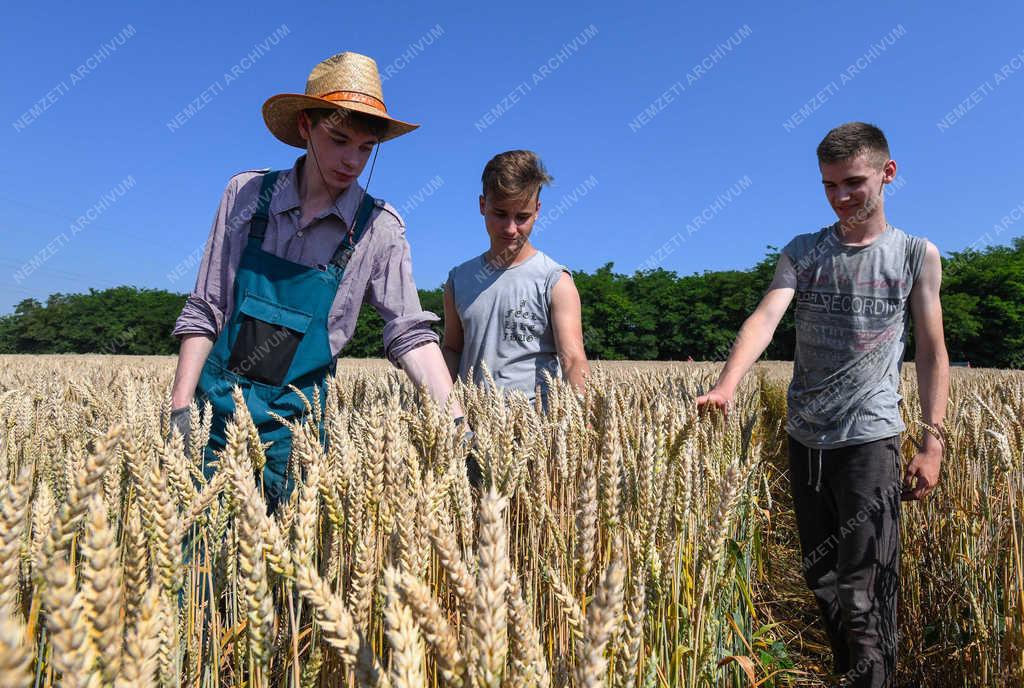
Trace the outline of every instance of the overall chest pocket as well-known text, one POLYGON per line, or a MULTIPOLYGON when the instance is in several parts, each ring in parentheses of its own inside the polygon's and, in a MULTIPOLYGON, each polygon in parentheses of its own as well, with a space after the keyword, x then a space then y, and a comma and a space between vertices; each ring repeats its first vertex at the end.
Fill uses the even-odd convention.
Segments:
POLYGON ((247 292, 239 307, 239 329, 228 360, 228 368, 233 372, 257 382, 275 386, 281 386, 290 367, 299 345, 309 326, 312 315, 273 302, 252 293, 247 292))

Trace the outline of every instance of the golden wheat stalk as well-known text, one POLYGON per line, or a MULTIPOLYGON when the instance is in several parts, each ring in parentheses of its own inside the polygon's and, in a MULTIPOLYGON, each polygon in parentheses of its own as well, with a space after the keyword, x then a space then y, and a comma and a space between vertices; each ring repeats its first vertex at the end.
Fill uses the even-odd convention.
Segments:
POLYGON ((408 573, 403 573, 397 583, 404 603, 412 610, 414 618, 422 630, 425 641, 431 647, 441 675, 447 685, 457 688, 463 686, 466 669, 466 662, 458 643, 458 638, 427 584, 419 578, 408 573))
POLYGON ((52 650, 50 659, 54 668, 62 677, 62 686, 78 688, 98 688, 103 684, 99 666, 99 656, 85 611, 83 596, 76 591, 74 576, 68 564, 61 558, 52 559, 46 571, 47 585, 44 592, 44 599, 48 612, 46 623, 52 650))
POLYGON ((384 672, 376 655, 369 644, 355 628, 351 613, 339 596, 335 594, 314 570, 304 562, 299 562, 296 566, 296 584, 299 591, 314 607, 317 620, 323 632, 324 641, 337 650, 362 686, 390 686, 390 681, 384 672))
POLYGON ((95 451, 89 454, 84 463, 83 470, 76 471, 66 501, 59 511, 43 547, 43 555, 45 559, 50 559, 61 552, 69 545, 86 513, 86 504, 102 489, 102 479, 108 465, 112 460, 117 445, 123 433, 123 426, 117 425, 112 427, 98 443, 95 451))
POLYGON ((479 560, 476 584, 476 594, 469 618, 473 648, 472 656, 475 661, 474 672, 478 685, 496 688, 501 685, 508 646, 507 635, 507 610, 506 595, 510 571, 507 540, 507 527, 504 520, 504 511, 507 505, 507 498, 499 495, 493 484, 480 502, 478 553, 479 560))
POLYGON ((577 687, 595 688, 605 683, 607 668, 606 647, 621 619, 625 567, 620 555, 621 546, 613 546, 614 557, 609 564, 594 601, 588 608, 585 638, 581 646, 576 672, 577 687))
POLYGON ((523 599, 518 577, 515 572, 511 572, 508 592, 509 616, 510 650, 512 658, 511 667, 514 673, 511 681, 512 685, 537 686, 544 688, 551 688, 551 679, 541 643, 540 635, 532 617, 532 612, 523 599))
POLYGON ((0 504, 0 608, 13 615, 19 604, 20 563, 22 550, 25 545, 25 538, 29 525, 28 516, 30 512, 30 505, 29 501, 33 476, 31 466, 24 466, 14 481, 9 484, 0 504))
POLYGON ((33 654, 31 645, 26 642, 24 625, 18 615, 12 614, 9 608, 0 606, 0 677, 5 688, 30 688, 34 683, 34 677, 31 668, 33 654))
POLYGON ((635 575, 632 593, 628 600, 620 642, 622 647, 616 652, 615 675, 615 685, 623 687, 635 685, 643 637, 645 615, 646 609, 645 599, 646 593, 645 576, 641 568, 635 575))
POLYGON ((391 648, 390 677, 394 688, 418 688, 426 683, 424 672, 424 651, 423 642, 413 617, 413 612, 403 600, 398 591, 398 573, 393 567, 387 567, 384 571, 382 579, 385 600, 384 615, 387 636, 391 648))
POLYGON ((160 588, 155 585, 149 585, 144 593, 132 624, 127 632, 125 640, 122 667, 114 682, 114 688, 132 688, 139 686, 150 685, 157 667, 158 654, 160 646, 160 630, 163 623, 161 616, 160 588))
POLYGON ((433 521, 427 524, 427 534, 434 547, 439 561, 454 592, 460 601, 463 608, 467 609, 476 596, 476 583, 470 573, 461 555, 453 532, 438 521, 433 521))
POLYGON ((99 658, 105 682, 111 683, 119 674, 121 669, 124 601, 123 596, 123 572, 120 560, 120 554, 112 528, 108 525, 107 510, 98 495, 90 499, 88 523, 82 543, 81 576, 83 606, 92 640, 96 647, 102 649, 99 658))

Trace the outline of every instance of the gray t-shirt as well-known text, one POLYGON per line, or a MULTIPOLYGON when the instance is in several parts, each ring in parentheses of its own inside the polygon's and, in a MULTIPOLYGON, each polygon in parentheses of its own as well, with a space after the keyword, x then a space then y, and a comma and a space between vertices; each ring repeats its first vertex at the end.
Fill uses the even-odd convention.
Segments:
POLYGON ((794 268, 796 343, 793 378, 788 391, 787 431, 802 444, 813 448, 826 449, 864 443, 894 435, 906 430, 899 409, 900 372, 909 326, 909 298, 913 285, 920 276, 927 242, 922 238, 912 236, 890 225, 873 243, 862 247, 845 246, 839 241, 837 224, 815 232, 797 236, 782 250, 794 268))
POLYGON ((481 363, 485 363, 495 382, 500 388, 521 390, 533 402, 536 386, 540 385, 544 402, 547 390, 542 371, 548 371, 553 379, 561 374, 550 316, 551 292, 563 271, 569 273, 568 268, 557 263, 539 250, 534 255, 518 265, 502 268, 489 265, 482 254, 451 269, 447 280, 463 328, 464 338, 458 376, 469 383, 469 369, 473 369, 473 384, 484 382, 481 363))

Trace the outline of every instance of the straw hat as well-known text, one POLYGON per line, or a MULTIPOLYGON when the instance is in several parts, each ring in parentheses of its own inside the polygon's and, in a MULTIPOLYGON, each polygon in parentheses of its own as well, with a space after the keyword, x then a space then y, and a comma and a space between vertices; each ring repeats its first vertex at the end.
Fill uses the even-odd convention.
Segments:
POLYGON ((334 108, 363 113, 386 121, 388 128, 381 140, 392 139, 415 130, 420 125, 403 122, 390 116, 383 101, 381 82, 375 61, 370 57, 352 52, 344 52, 328 58, 315 66, 307 79, 305 94, 280 94, 272 96, 264 104, 262 110, 265 123, 276 138, 290 145, 305 149, 307 144, 298 131, 298 114, 301 110, 313 108, 334 108))

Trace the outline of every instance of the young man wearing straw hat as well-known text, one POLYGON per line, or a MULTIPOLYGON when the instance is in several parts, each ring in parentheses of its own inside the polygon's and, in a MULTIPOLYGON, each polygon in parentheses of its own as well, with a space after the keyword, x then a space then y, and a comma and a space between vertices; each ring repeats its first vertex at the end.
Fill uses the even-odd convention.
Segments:
POLYGON ((496 384, 505 389, 518 389, 534 402, 539 387, 545 409, 547 389, 545 372, 556 378, 561 374, 580 391, 590 371, 583 344, 580 297, 568 269, 531 245, 530 236, 541 206, 540 190, 552 180, 537 155, 531 151, 513 150, 493 156, 483 171, 479 207, 491 244, 486 252, 451 269, 444 290, 445 325, 443 353, 453 379, 460 377, 476 385, 484 380, 482 363, 486 365, 496 384))
POLYGON ((697 399, 697 405, 729 411, 740 380, 765 349, 795 294, 796 349, 792 382, 788 392, 789 475, 801 545, 805 581, 816 597, 833 652, 835 672, 852 686, 892 686, 896 676, 900 501, 922 499, 938 482, 945 441, 942 425, 948 394, 949 373, 940 302, 941 263, 937 248, 925 239, 906 234, 886 222, 883 190, 897 175, 883 131, 870 124, 852 122, 831 130, 816 150, 826 196, 840 221, 819 231, 795 237, 781 252, 774 280, 755 312, 746 320, 714 389, 697 399), (906 428, 900 413, 899 373, 912 316, 923 438, 911 462, 901 471, 900 435, 906 428))
MULTIPOLYGON (((418 126, 393 118, 386 109, 375 62, 367 56, 345 51, 316 65, 308 77, 305 93, 273 95, 263 106, 264 121, 275 138, 305 151, 287 171, 252 170, 235 175, 228 183, 215 218, 193 293, 189 296, 173 331, 182 341, 172 393, 172 425, 187 435, 190 401, 210 401, 214 419, 205 461, 213 459, 212 450, 223 448, 226 419, 233 413, 232 388, 240 387, 263 443, 270 442, 262 480, 270 509, 292 489, 289 477, 290 431, 273 417, 300 418, 317 387, 323 401, 325 376, 334 371, 336 359, 352 335, 365 296, 385 321, 383 337, 386 357, 417 385, 424 385, 440 404, 447 400, 452 384, 430 323, 439 318, 421 308, 411 271, 410 252, 402 219, 392 206, 370 196, 357 180, 378 144, 413 131, 418 126)), ((453 403, 454 416, 462 411, 453 403)))

